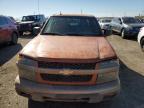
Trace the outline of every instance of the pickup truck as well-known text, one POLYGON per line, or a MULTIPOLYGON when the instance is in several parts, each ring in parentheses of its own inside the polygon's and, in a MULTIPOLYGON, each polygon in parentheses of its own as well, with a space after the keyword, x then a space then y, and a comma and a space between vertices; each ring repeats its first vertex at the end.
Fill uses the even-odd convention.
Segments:
POLYGON ((15 81, 15 86, 16 90, 19 95, 27 97, 35 101, 53 101, 76 102, 82 102, 95 103, 110 99, 114 97, 118 94, 120 90, 119 69, 119 60, 114 50, 108 41, 105 36, 110 34, 106 30, 104 35, 97 20, 94 16, 88 15, 77 15, 61 14, 51 16, 41 31, 40 34, 30 41, 22 50, 19 54, 19 58, 17 62, 18 72, 19 73, 15 81))
POLYGON ((29 15, 27 16, 23 16, 21 22, 19 22, 19 34, 22 35, 23 35, 24 32, 31 32, 32 35, 37 35, 33 33, 36 33, 34 31, 34 27, 42 27, 44 24, 46 20, 44 15, 29 15))

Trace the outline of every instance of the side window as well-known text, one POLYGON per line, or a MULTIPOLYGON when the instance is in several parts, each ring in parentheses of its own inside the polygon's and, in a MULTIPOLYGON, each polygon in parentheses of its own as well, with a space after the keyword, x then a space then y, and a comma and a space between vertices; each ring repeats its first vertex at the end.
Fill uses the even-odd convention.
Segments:
POLYGON ((40 17, 40 21, 43 21, 43 19, 41 15, 40 17))
POLYGON ((41 16, 41 21, 45 21, 45 17, 43 16, 41 16))
POLYGON ((10 23, 8 22, 8 18, 5 17, 4 20, 5 20, 5 24, 6 24, 10 23))
POLYGON ((114 23, 118 23, 117 22, 116 18, 113 18, 112 22, 114 23))
POLYGON ((6 19, 7 18, 1 17, 0 18, 0 25, 6 25, 8 23, 6 19))
POLYGON ((42 16, 38 15, 37 14, 36 19, 38 19, 39 22, 41 22, 41 17, 42 16))
POLYGON ((22 20, 25 21, 26 19, 26 17, 23 17, 22 20))
POLYGON ((16 23, 12 20, 8 18, 6 19, 8 23, 9 24, 13 24, 16 23))
POLYGON ((120 24, 120 22, 119 18, 115 18, 115 22, 119 24, 120 24))
POLYGON ((102 23, 102 20, 99 20, 100 23, 102 23))
POLYGON ((45 21, 45 17, 43 15, 42 17, 42 21, 45 21))
POLYGON ((119 18, 119 22, 121 25, 122 21, 121 18, 119 18))

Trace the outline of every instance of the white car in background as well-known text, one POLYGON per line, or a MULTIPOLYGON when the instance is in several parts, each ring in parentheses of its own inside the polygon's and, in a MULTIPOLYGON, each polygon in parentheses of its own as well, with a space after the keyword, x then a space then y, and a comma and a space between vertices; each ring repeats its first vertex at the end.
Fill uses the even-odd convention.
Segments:
POLYGON ((99 22, 100 25, 102 30, 107 30, 111 29, 111 21, 113 20, 106 18, 102 18, 104 19, 100 19, 99 22))
POLYGON ((144 28, 143 26, 140 30, 139 34, 138 35, 138 42, 143 52, 144 50, 144 28))

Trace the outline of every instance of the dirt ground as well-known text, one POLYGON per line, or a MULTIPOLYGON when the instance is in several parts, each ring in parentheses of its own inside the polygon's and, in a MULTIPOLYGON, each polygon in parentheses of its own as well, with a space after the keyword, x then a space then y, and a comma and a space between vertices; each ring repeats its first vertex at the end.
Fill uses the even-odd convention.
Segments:
POLYGON ((15 64, 17 59, 17 56, 18 52, 33 38, 30 36, 24 36, 19 38, 19 44, 14 46, 1 46, 0 49, 0 108, 144 108, 144 54, 141 50, 136 40, 131 39, 129 40, 121 39, 121 37, 116 35, 112 35, 112 36, 107 37, 109 41, 112 45, 116 51, 117 54, 120 59, 120 71, 121 89, 121 93, 110 102, 104 102, 97 104, 77 103, 70 103, 58 102, 60 103, 52 102, 44 102, 46 103, 35 102, 31 101, 26 98, 17 95, 14 88, 14 81, 17 74, 17 69, 15 64))

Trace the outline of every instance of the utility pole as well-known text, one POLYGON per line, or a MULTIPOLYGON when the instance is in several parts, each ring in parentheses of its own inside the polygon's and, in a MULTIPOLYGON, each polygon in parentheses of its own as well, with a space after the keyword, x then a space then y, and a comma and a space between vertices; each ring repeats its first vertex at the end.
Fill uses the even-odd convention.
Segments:
POLYGON ((144 9, 142 12, 142 16, 144 16, 144 9))
POLYGON ((81 8, 81 14, 83 14, 83 10, 81 8))
POLYGON ((61 11, 60 10, 60 15, 62 15, 61 11))
POLYGON ((39 9, 39 0, 38 1, 38 14, 40 14, 39 9))

